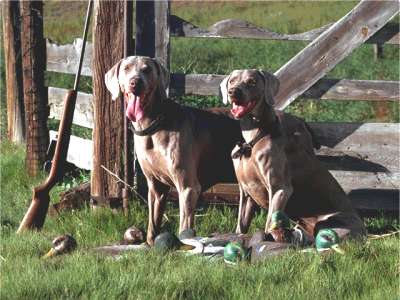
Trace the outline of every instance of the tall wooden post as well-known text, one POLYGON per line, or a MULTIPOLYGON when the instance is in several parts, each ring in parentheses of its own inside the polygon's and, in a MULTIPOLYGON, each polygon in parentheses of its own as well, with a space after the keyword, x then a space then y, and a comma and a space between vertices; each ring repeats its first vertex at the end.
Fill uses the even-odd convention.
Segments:
MULTIPOLYGON (((135 49, 135 54, 157 58, 168 70, 169 68, 170 33, 170 25, 169 21, 170 13, 170 0, 136 0, 136 26, 135 49)), ((147 193, 147 186, 142 173, 138 165, 137 161, 135 161, 136 179, 136 186, 138 191, 142 196, 146 197, 147 193)))
POLYGON ((108 173, 104 168, 108 169, 122 178, 124 173, 123 164, 123 136, 124 121, 122 101, 112 101, 111 96, 105 85, 104 77, 106 72, 122 58, 124 54, 124 37, 123 33, 124 17, 124 1, 105 1, 95 0, 95 11, 93 27, 93 66, 92 64, 93 76, 94 120, 93 139, 93 167, 91 177, 91 198, 98 204, 112 205, 114 200, 121 200, 121 188, 116 182, 115 178, 108 173))
MULTIPOLYGON (((124 181, 130 185, 133 185, 132 175, 133 171, 132 157, 131 150, 132 135, 129 129, 130 123, 129 119, 126 116, 126 108, 125 101, 124 97, 121 97, 123 111, 122 112, 124 120, 124 181)), ((132 39, 133 29, 133 1, 129 0, 125 0, 124 3, 124 57, 127 57, 133 54, 134 44, 132 39)), ((130 189, 125 185, 122 190, 123 206, 125 216, 128 216, 129 211, 129 207, 128 203, 131 196, 130 189)))
POLYGON ((6 85, 7 112, 8 130, 8 137, 10 141, 17 143, 23 143, 25 140, 25 128, 23 94, 22 63, 21 54, 21 45, 20 10, 20 3, 17 1, 4 1, 2 5, 3 29, 4 44, 6 85))
POLYGON ((21 1, 21 15, 22 19, 21 34, 22 61, 23 73, 23 86, 25 107, 26 141, 26 165, 28 173, 34 176, 42 169, 46 154, 49 138, 48 134, 47 121, 49 111, 48 106, 47 93, 44 86, 45 54, 46 53, 45 42, 43 35, 43 1, 21 1))

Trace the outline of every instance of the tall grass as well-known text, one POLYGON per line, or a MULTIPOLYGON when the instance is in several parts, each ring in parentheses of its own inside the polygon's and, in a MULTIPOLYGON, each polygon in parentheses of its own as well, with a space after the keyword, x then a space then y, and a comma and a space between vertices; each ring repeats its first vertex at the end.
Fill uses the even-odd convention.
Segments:
MULTIPOLYGON (((0 274, 1 278, 0 299, 106 299, 126 298, 131 299, 283 299, 392 299, 398 297, 398 237, 394 237, 362 243, 345 243, 346 255, 331 254, 327 255, 308 254, 292 251, 282 256, 267 260, 257 265, 241 264, 235 267, 226 266, 222 261, 211 262, 199 257, 186 257, 175 253, 163 254, 152 251, 145 253, 130 253, 117 260, 97 255, 91 250, 96 246, 113 243, 120 240, 125 229, 133 224, 144 227, 147 221, 147 210, 137 202, 132 203, 129 218, 106 209, 93 212, 88 209, 66 213, 56 217, 48 217, 42 231, 35 233, 29 232, 19 235, 14 233, 30 200, 31 190, 42 178, 30 178, 25 174, 23 163, 24 152, 22 148, 3 142, 0 149, 0 187, 1 191, 0 208, 0 274), (45 260, 40 258, 50 248, 52 238, 63 233, 70 233, 78 240, 78 248, 74 253, 45 260)), ((233 230, 236 216, 236 208, 216 206, 212 207, 202 207, 197 210, 196 228, 200 236, 214 232, 228 232, 233 230)), ((398 221, 381 218, 365 219, 369 232, 377 232, 399 230, 398 221)), ((177 208, 169 204, 163 223, 163 230, 176 232, 179 221, 177 208)), ((262 228, 266 217, 264 211, 258 212, 250 230, 262 228)), ((64 188, 60 186, 51 194, 52 201, 57 201, 57 193, 64 188)))

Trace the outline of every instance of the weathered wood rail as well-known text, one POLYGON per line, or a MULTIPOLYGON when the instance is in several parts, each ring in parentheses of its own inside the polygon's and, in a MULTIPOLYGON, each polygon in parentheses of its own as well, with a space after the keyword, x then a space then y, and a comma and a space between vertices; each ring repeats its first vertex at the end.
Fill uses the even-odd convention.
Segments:
MULTIPOLYGON (((398 136, 399 124, 373 123, 310 123, 317 140, 322 146, 317 155, 350 196, 356 208, 365 215, 374 214, 380 210, 397 216, 399 209, 400 168, 398 150, 400 146, 398 136)), ((223 20, 206 29, 198 27, 173 15, 167 20, 170 36, 198 38, 244 38, 270 40, 301 41, 312 41, 332 29, 331 24, 299 34, 281 34, 264 29, 247 22, 238 20, 223 20)), ((311 88, 295 91, 304 98, 367 101, 400 101, 399 81, 357 80, 321 78, 311 88)), ((175 96, 184 95, 219 95, 218 87, 225 75, 211 74, 177 74, 171 74, 170 94, 175 96)), ((47 40, 47 71, 75 73, 78 56, 82 42, 78 39, 71 45, 57 45, 47 40)), ((92 152, 93 146, 92 141, 72 136, 68 160, 83 169, 91 169, 93 157, 92 152)), ((231 184, 218 184, 202 194, 206 202, 216 203, 220 202, 234 204, 238 203, 238 184, 231 184)), ((358 42, 396 45, 400 45, 399 25, 388 23, 373 35, 366 33, 358 42)), ((91 94, 79 93, 74 118, 74 124, 93 129, 93 100, 91 94)), ((49 87, 48 92, 51 118, 60 119, 63 103, 64 89, 49 87)), ((92 45, 88 44, 82 71, 83 75, 92 76, 91 64, 92 60, 92 45)), ((51 137, 55 137, 56 132, 50 132, 51 137)), ((172 199, 175 193, 171 191, 172 199)))
MULTIPOLYGON (((203 38, 244 38, 270 40, 297 41, 312 41, 329 28, 333 24, 328 24, 321 27, 303 33, 293 34, 283 34, 271 31, 267 29, 259 27, 247 21, 231 19, 223 20, 218 22, 206 29, 197 26, 177 16, 171 15, 170 22, 171 22, 170 26, 171 36, 178 37, 203 38)), ((398 45, 400 42, 400 36, 397 24, 389 23, 376 33, 376 34, 366 41, 367 43, 380 44, 393 44, 398 45)))

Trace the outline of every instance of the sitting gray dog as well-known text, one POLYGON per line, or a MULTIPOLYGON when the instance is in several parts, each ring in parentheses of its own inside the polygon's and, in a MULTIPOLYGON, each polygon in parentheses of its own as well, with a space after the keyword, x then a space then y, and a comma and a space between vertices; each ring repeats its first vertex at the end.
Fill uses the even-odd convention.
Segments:
POLYGON ((175 187, 178 193, 180 214, 179 231, 183 231, 194 226, 194 211, 201 192, 219 182, 235 182, 235 176, 230 153, 235 144, 241 137, 239 122, 221 112, 201 110, 182 106, 168 99, 165 90, 168 84, 168 74, 164 67, 154 59, 148 57, 132 56, 120 61, 108 71, 105 77, 105 83, 114 100, 123 94, 127 104, 126 115, 132 122, 134 129, 134 143, 139 163, 147 180, 149 217, 147 237, 147 241, 151 246, 160 228, 166 197, 171 187, 175 187))
POLYGON ((273 109, 273 98, 279 90, 279 81, 274 75, 267 72, 252 69, 250 70, 236 70, 224 79, 220 86, 223 98, 223 102, 232 104, 231 112, 240 122, 244 140, 240 145, 235 147, 232 154, 235 169, 241 192, 239 213, 237 229, 238 233, 246 232, 250 224, 255 204, 268 209, 268 214, 265 229, 265 233, 271 233, 276 241, 280 241, 286 235, 271 221, 273 213, 280 211, 288 214, 290 218, 298 222, 312 238, 321 228, 330 228, 336 231, 341 238, 348 235, 353 236, 365 235, 364 225, 353 208, 348 197, 337 182, 317 158, 314 152, 311 135, 304 122, 297 118, 273 109))

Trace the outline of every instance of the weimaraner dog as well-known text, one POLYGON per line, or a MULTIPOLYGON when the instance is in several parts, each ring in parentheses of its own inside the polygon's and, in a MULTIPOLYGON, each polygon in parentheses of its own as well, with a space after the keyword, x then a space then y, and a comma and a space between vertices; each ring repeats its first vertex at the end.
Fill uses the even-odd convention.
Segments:
POLYGON ((275 240, 281 235, 270 228, 272 214, 277 211, 283 211, 292 219, 298 222, 312 239, 321 228, 330 228, 336 231, 341 238, 348 236, 361 236, 365 234, 365 229, 363 223, 353 208, 347 196, 340 186, 325 167, 319 161, 314 153, 311 134, 304 122, 297 118, 273 109, 273 98, 279 88, 279 80, 273 75, 264 71, 251 69, 247 70, 236 70, 224 79, 220 86, 223 102, 232 104, 231 113, 239 120, 244 140, 242 144, 234 148, 232 152, 233 161, 241 193, 237 231, 239 233, 246 232, 250 224, 255 204, 268 209, 265 233, 271 233, 275 240))
POLYGON ((235 182, 235 175, 230 153, 235 144, 241 138, 241 134, 239 122, 221 112, 206 111, 182 106, 168 99, 165 91, 168 84, 168 74, 164 67, 154 59, 146 57, 132 56, 120 61, 105 74, 105 83, 114 100, 123 94, 127 104, 126 115, 132 122, 134 129, 134 143, 139 163, 147 180, 149 216, 147 242, 152 245, 155 237, 159 230, 164 209, 165 199, 171 187, 175 187, 178 193, 180 214, 179 231, 194 227, 194 212, 200 193, 218 182, 235 182))

